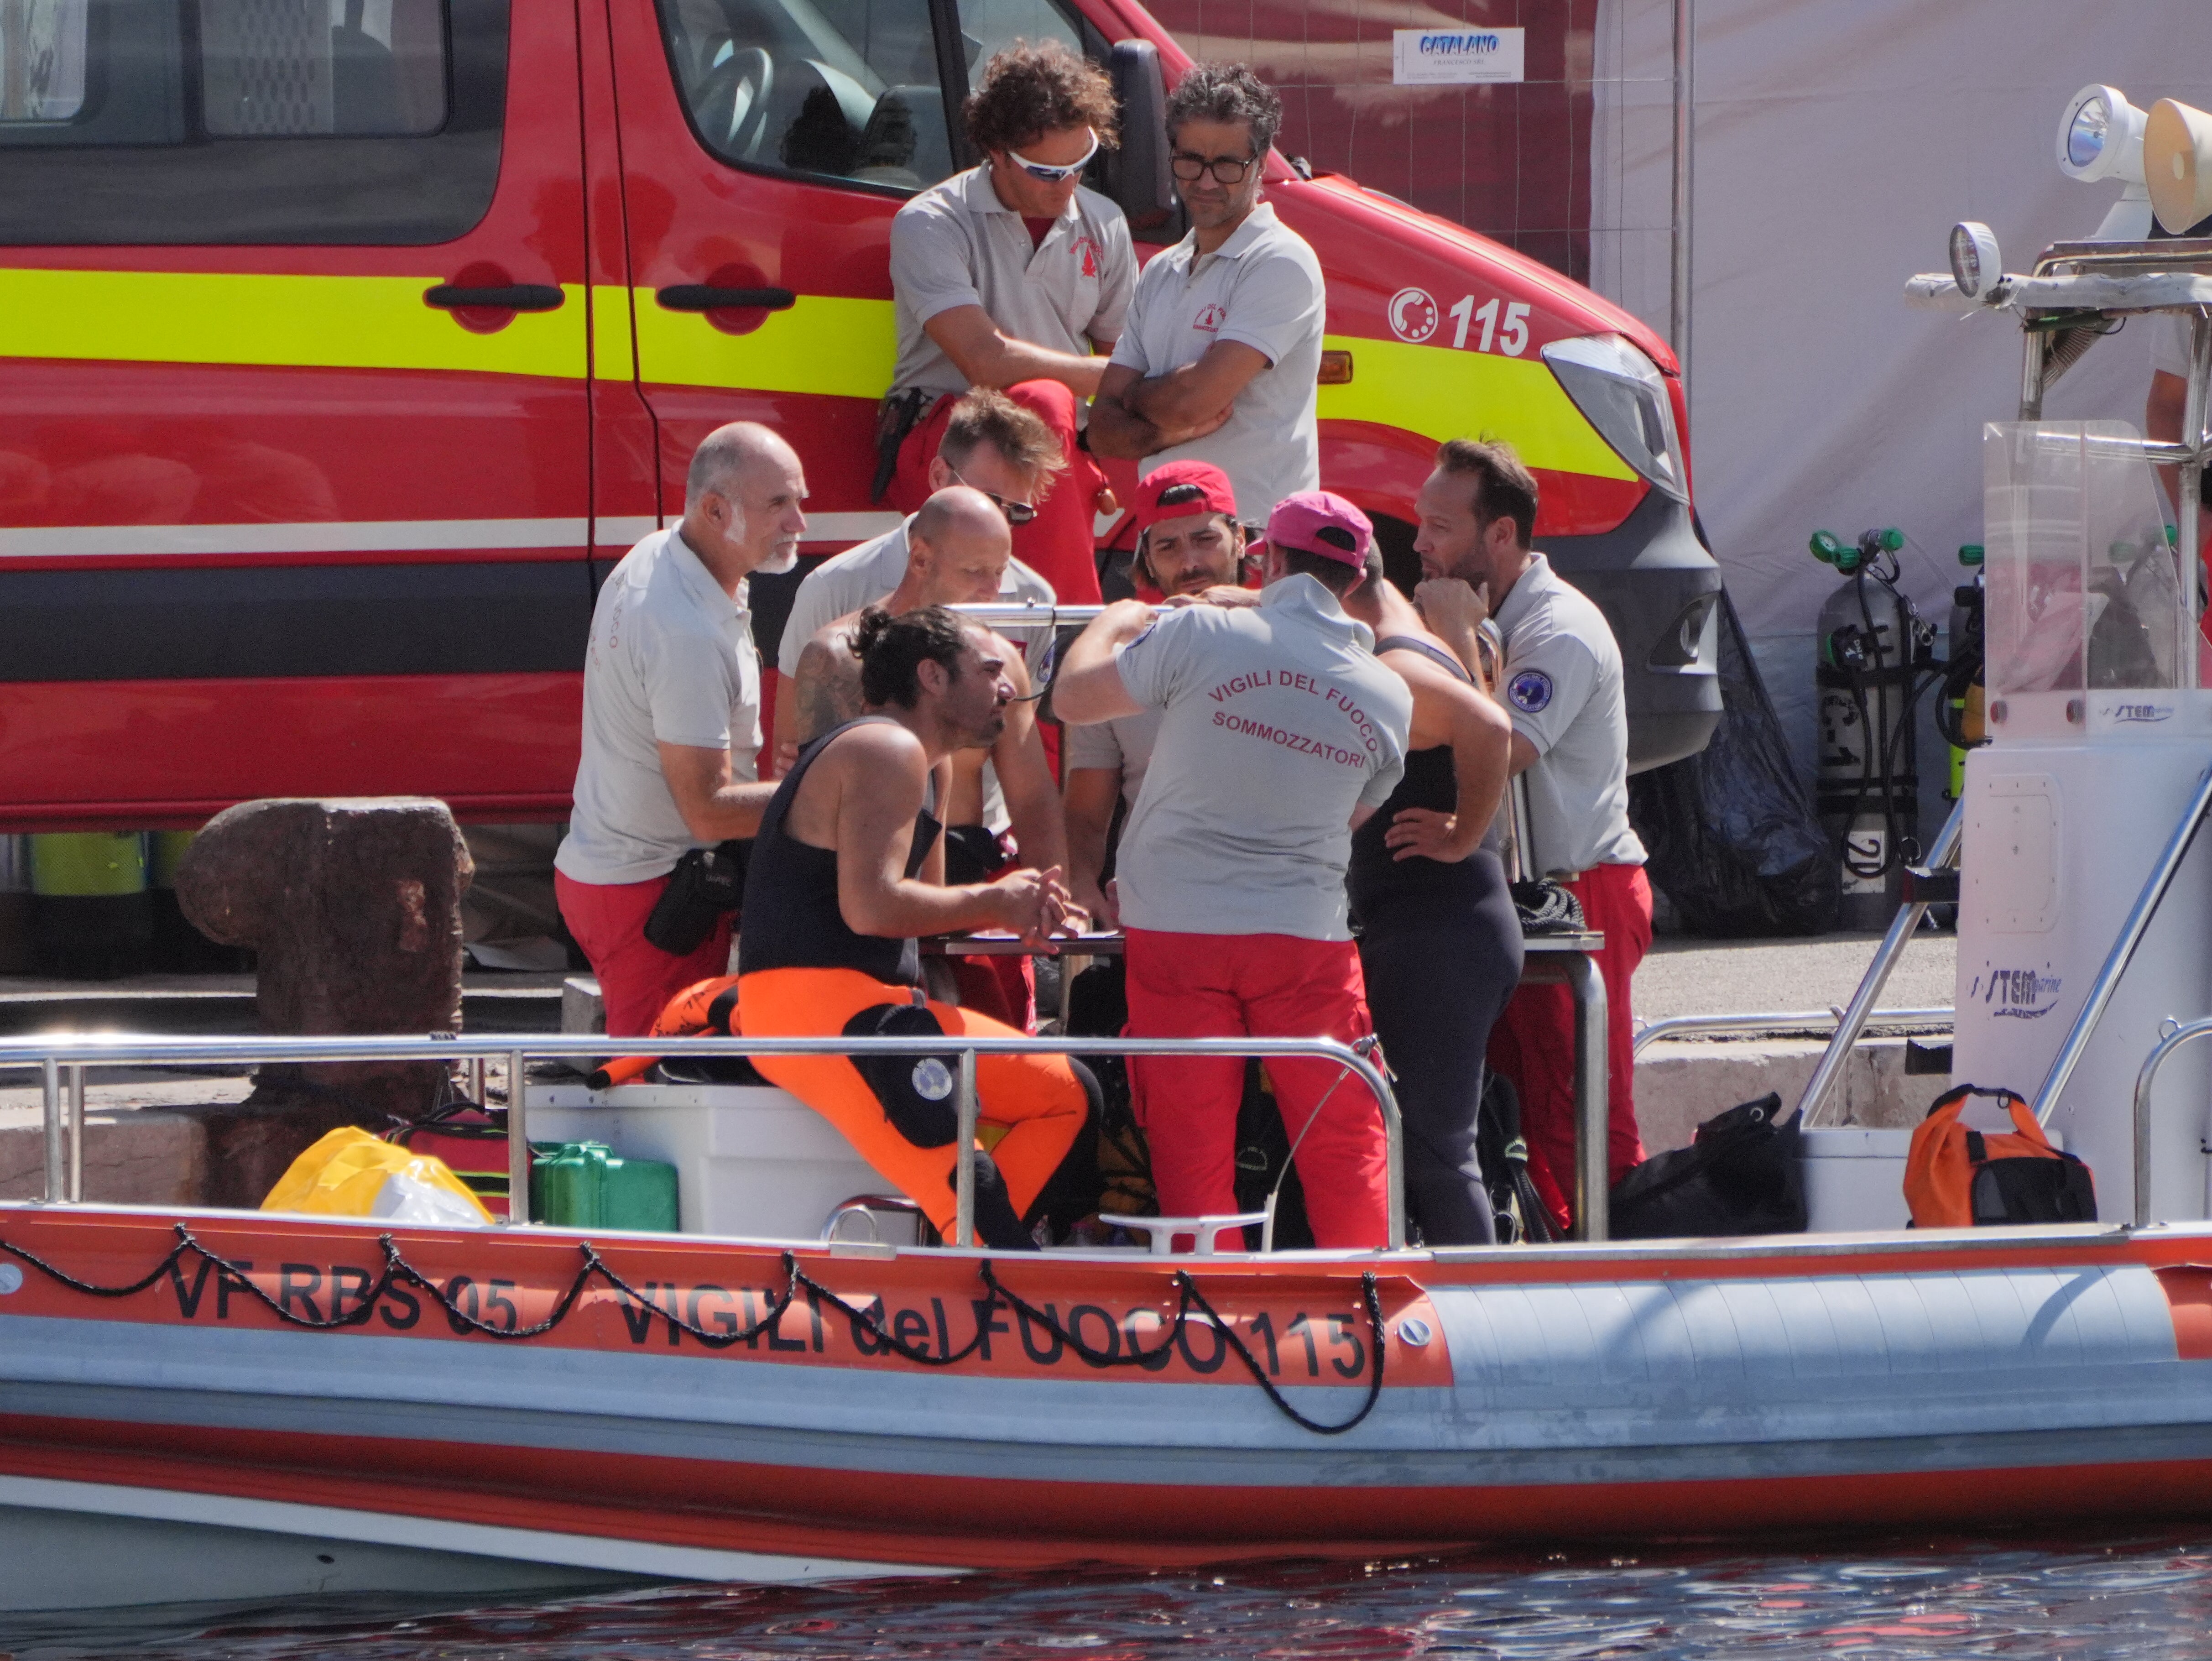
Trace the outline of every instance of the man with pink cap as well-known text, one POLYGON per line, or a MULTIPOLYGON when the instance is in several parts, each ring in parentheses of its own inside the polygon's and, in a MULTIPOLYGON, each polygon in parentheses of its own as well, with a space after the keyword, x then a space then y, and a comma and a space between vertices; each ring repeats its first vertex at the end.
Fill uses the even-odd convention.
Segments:
MULTIPOLYGON (((1152 603, 1170 596, 1197 597, 1211 588, 1242 586, 1245 536, 1228 477, 1210 463, 1187 459, 1164 464, 1139 484, 1132 513, 1139 537, 1129 575, 1139 598, 1152 603)), ((1130 716, 1066 728, 1062 744, 1064 794, 1070 885, 1085 910, 1104 927, 1118 927, 1118 919, 1103 887, 1110 855, 1109 835, 1117 806, 1135 807, 1156 743, 1164 712, 1155 707, 1130 716)))
MULTIPOLYGON (((1404 683, 1373 657, 1371 633, 1338 603, 1363 581, 1373 531, 1364 514, 1342 498, 1315 490, 1285 497, 1267 521, 1262 589, 1249 604, 1188 604, 1161 617, 1135 600, 1109 606, 1071 648, 1053 693, 1062 720, 1089 724, 1159 709, 1162 721, 1146 780, 1121 839, 1116 890, 1124 930, 1131 1034, 1142 1037, 1327 1036, 1349 1043, 1370 1031, 1359 961, 1350 934, 1344 880, 1352 830, 1387 799, 1402 775, 1412 702, 1404 683)), ((1389 1232, 1384 1131, 1376 1105, 1324 1061, 1274 1061, 1267 1064, 1298 1165, 1316 1243, 1325 1248, 1381 1247, 1389 1232)), ((1236 1121, 1243 1069, 1241 1059, 1133 1060, 1135 1109, 1149 1143, 1163 1214, 1194 1215, 1233 1212, 1236 1121)))

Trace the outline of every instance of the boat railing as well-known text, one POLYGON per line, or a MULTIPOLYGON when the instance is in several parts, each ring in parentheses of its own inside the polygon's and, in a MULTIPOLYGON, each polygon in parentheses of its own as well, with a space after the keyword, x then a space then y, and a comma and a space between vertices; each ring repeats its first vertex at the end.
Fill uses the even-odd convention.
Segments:
MULTIPOLYGON (((1811 1129, 1820 1120, 1826 1102, 1873 1015, 1874 1007, 1893 967, 1917 929, 1933 899, 1931 895, 1908 894, 1900 904, 1860 983, 1841 1016, 1827 1048, 1819 1060, 1798 1101, 1799 1123, 1811 1129)), ((1953 808, 1929 852, 1925 871, 1931 876, 1956 869, 1962 852, 1965 804, 1963 800, 1953 808)), ((1908 881, 1914 889, 1921 886, 1908 867, 1908 881)))
POLYGON ((2139 1071, 2133 1098, 2133 1125, 2135 1226, 2146 1227, 2152 1222, 2151 1201, 2153 1086, 2158 1073, 2176 1052, 2198 1039, 2212 1035, 2212 1018, 2184 1023, 2170 1018, 2161 1025, 2160 1040, 2148 1053, 2139 1071))
MULTIPOLYGON (((45 1193, 49 1203, 82 1202, 86 1073, 93 1068, 429 1061, 459 1062, 504 1058, 508 1068, 509 1192, 527 1196, 532 1158, 527 1130, 527 1064, 532 1056, 599 1062, 619 1042, 601 1034, 227 1037, 99 1033, 52 1033, 0 1038, 0 1071, 36 1068, 43 1084, 45 1193), (64 1159, 64 1086, 70 1133, 64 1159)), ((1404 1247, 1403 1131, 1400 1111, 1384 1070, 1369 1056, 1332 1039, 1244 1037, 1218 1038, 1073 1037, 1052 1036, 968 1037, 933 1043, 926 1037, 714 1037, 653 1038, 650 1050, 664 1056, 941 1056, 954 1061, 958 1147, 974 1147, 980 1113, 975 1062, 982 1056, 1053 1054, 1079 1057, 1285 1057, 1333 1061, 1361 1082, 1376 1103, 1385 1127, 1389 1249, 1404 1247)), ((955 1245, 974 1245, 974 1164, 965 1159, 957 1164, 955 1245)), ((1583 1238, 1605 1238, 1602 1198, 1583 1220, 1583 1238)), ((1606 1129, 1602 1119, 1577 1126, 1577 1135, 1603 1148, 1606 1129)))
MULTIPOLYGON (((1648 1022, 1638 1028, 1632 1041, 1632 1052, 1638 1056, 1653 1042, 1688 1037, 1745 1037, 1763 1034, 1832 1033, 1846 1016, 1844 1007, 1833 1006, 1826 1010, 1667 1017, 1648 1022)), ((1873 1030, 1905 1031, 1948 1030, 1955 1014, 1950 1007, 1874 1010, 1866 1016, 1857 1037, 1863 1039, 1873 1030)))

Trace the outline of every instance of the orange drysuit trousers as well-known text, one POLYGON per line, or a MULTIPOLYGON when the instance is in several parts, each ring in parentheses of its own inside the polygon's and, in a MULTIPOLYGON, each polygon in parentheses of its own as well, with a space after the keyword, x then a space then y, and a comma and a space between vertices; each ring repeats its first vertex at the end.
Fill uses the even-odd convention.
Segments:
MULTIPOLYGON (((955 1231, 957 1147, 918 1147, 896 1130, 875 1093, 848 1058, 835 1056, 753 1056, 757 1070, 829 1119, 876 1171, 917 1203, 948 1242, 955 1231)), ((988 1055, 976 1057, 980 1123, 1005 1130, 991 1149, 1015 1213, 1024 1215, 1071 1148, 1088 1115, 1088 1094, 1063 1056, 988 1055)), ((853 970, 797 968, 762 970, 740 977, 738 1024, 748 1037, 836 1036, 864 1009, 912 1002, 911 989, 881 983, 853 970)), ((927 1006, 948 1036, 1022 1037, 1016 1030, 971 1011, 932 1001, 927 1006)))

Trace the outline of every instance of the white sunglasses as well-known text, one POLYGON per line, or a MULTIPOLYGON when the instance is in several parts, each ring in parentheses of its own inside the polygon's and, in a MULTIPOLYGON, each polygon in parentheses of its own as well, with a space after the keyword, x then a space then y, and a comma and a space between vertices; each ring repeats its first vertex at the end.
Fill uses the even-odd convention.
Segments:
POLYGON ((1100 147, 1100 141, 1096 132, 1091 131, 1090 147, 1077 162, 1066 165, 1035 163, 1010 149, 1006 152, 1010 159, 1033 177, 1044 183, 1056 184, 1069 177, 1079 174, 1097 154, 1100 147))

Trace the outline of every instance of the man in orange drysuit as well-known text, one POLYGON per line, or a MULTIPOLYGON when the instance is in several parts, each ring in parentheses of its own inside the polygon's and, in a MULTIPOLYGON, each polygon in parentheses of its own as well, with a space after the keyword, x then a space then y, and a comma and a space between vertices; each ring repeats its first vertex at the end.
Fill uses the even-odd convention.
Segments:
MULTIPOLYGON (((1018 1036, 1013 1029, 966 1009, 926 1000, 920 985, 917 936, 983 928, 1009 929, 1035 949, 1083 925, 1058 869, 1019 868, 986 883, 944 886, 939 823, 931 810, 953 751, 988 746, 999 737, 1012 694, 1004 642, 937 606, 892 616, 878 609, 863 613, 850 648, 860 662, 864 713, 805 746, 763 815, 751 857, 739 941, 738 1023, 746 1036, 1018 1036)), ((951 1058, 928 1055, 871 1058, 757 1056, 758 1070, 828 1117, 871 1165, 915 1201, 948 1240, 954 1233, 957 1110, 951 1058)), ((988 1153, 975 1148, 976 1239, 996 1250, 1030 1247, 1027 1214, 1096 1110, 1097 1086, 1086 1070, 1063 1056, 980 1056, 976 1071, 982 1124, 1005 1130, 988 1153)))

